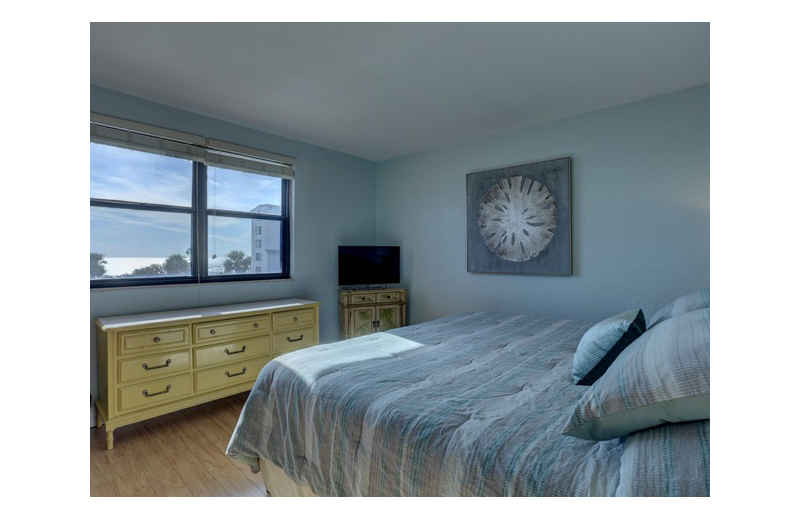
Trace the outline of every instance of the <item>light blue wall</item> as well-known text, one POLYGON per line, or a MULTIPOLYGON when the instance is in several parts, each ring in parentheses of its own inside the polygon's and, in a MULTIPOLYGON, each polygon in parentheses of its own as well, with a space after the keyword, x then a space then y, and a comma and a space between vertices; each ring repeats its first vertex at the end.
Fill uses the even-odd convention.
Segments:
MULTIPOLYGON (((292 280, 230 283, 118 289, 91 290, 90 311, 92 321, 95 317, 291 297, 298 297, 320 301, 320 326, 321 340, 326 342, 338 340, 337 249, 339 244, 369 245, 375 242, 375 163, 305 143, 288 139, 133 97, 112 90, 91 86, 91 111, 99 113, 214 138, 290 156, 297 158, 292 227, 292 280)), ((96 352, 94 331, 92 326, 91 357, 91 392, 96 395, 96 352)))
MULTIPOLYGON (((91 90, 91 111, 225 140, 297 158, 292 251, 293 280, 102 290, 91 291, 91 317, 299 296, 321 301, 321 340, 326 342, 338 340, 336 249, 339 244, 401 245, 403 285, 409 288, 409 317, 412 324, 458 312, 483 309, 556 316, 592 321, 638 306, 648 314, 669 299, 710 283, 709 89, 707 85, 579 116, 498 134, 380 163, 380 164, 93 86, 91 90), (564 156, 572 157, 573 276, 562 277, 474 274, 466 272, 466 173, 564 156)), ((91 354, 91 389, 96 396, 96 348, 92 329, 91 354)))
POLYGON ((377 244, 401 245, 402 278, 409 291, 409 319, 415 323, 463 311, 493 310, 595 321, 627 309, 641 307, 648 315, 667 300, 710 283, 710 87, 706 85, 544 124, 523 128, 380 163, 377 175, 377 244), (573 276, 567 277, 479 274, 466 272, 466 173, 565 156, 572 157, 573 276))

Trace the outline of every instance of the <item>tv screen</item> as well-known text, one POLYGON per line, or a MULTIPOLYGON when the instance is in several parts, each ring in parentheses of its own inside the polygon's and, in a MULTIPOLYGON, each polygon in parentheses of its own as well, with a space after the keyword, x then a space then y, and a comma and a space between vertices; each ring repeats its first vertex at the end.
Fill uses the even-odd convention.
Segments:
POLYGON ((338 259, 338 281, 340 286, 381 285, 400 282, 400 248, 396 246, 339 246, 338 259))

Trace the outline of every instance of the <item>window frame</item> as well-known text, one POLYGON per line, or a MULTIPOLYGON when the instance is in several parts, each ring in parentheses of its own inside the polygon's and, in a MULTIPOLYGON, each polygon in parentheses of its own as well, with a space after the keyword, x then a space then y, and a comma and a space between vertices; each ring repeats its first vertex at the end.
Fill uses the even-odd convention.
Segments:
MULTIPOLYGON (((290 265, 291 207, 293 179, 276 176, 273 177, 281 181, 281 215, 275 215, 216 209, 209 209, 207 195, 207 165, 202 162, 192 160, 192 208, 161 204, 90 198, 90 206, 142 211, 153 211, 191 214, 191 275, 171 276, 117 278, 90 278, 90 289, 134 287, 199 283, 216 283, 291 279, 290 265), (247 273, 223 275, 208 275, 208 219, 213 214, 219 217, 229 217, 280 222, 281 273, 247 273)), ((254 175, 266 175, 261 173, 245 172, 254 175)), ((115 146, 110 143, 103 143, 109 146, 115 146)))

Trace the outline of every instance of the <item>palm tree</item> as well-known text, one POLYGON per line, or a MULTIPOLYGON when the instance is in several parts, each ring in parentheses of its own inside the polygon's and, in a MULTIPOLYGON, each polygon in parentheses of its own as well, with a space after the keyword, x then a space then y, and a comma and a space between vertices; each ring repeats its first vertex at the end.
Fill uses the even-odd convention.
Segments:
POLYGON ((106 273, 105 265, 107 264, 107 260, 104 259, 104 254, 96 253, 90 253, 90 278, 99 278, 103 277, 106 273))
POLYGON ((181 275, 189 273, 189 264, 182 254, 173 254, 166 259, 164 263, 164 268, 167 274, 172 275, 181 275))
POLYGON ((224 269, 225 273, 247 273, 250 271, 251 257, 245 255, 243 251, 235 250, 227 253, 227 258, 224 262, 224 269))

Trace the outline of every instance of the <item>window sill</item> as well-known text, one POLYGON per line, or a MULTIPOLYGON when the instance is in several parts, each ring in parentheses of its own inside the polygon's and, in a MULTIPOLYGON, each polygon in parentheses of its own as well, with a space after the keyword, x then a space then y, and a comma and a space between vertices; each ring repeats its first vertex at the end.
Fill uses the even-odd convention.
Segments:
POLYGON ((287 277, 289 278, 271 279, 245 280, 227 280, 196 282, 170 283, 146 285, 134 285, 114 287, 98 287, 90 288, 90 292, 122 291, 126 290, 155 289, 185 287, 195 287, 210 286, 222 284, 230 285, 237 284, 271 283, 288 282, 294 282, 294 277, 287 277))

